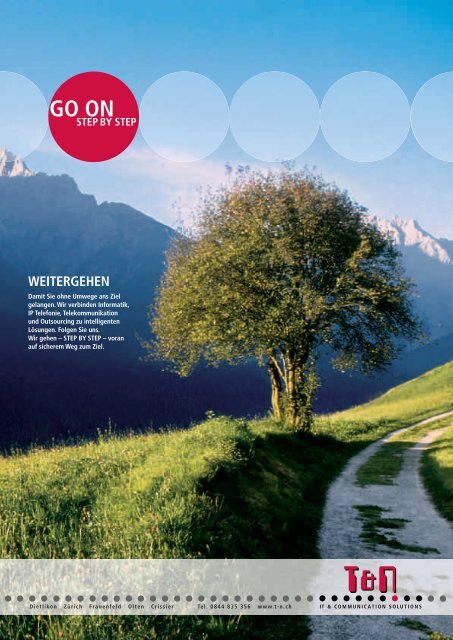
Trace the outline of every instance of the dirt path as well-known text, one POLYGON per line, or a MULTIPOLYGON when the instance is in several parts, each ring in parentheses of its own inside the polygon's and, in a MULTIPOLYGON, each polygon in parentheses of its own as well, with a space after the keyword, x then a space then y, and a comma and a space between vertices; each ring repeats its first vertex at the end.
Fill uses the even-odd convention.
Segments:
MULTIPOLYGON (((328 493, 320 536, 320 553, 322 558, 377 558, 381 557, 438 558, 453 558, 453 527, 437 513, 422 484, 419 474, 419 464, 422 453, 434 439, 438 438, 446 427, 434 430, 423 437, 412 447, 405 451, 401 470, 393 484, 360 486, 356 482, 356 474, 359 468, 380 449, 383 444, 392 437, 416 426, 430 423, 453 414, 453 410, 425 420, 405 429, 401 429, 372 444, 351 459, 347 466, 331 486, 328 493), (360 508, 367 505, 373 505, 383 510, 385 518, 394 518, 407 521, 392 535, 403 548, 374 543, 372 546, 361 538, 363 515, 360 508)), ((419 632, 395 625, 400 619, 395 616, 339 616, 331 617, 313 616, 312 621, 313 632, 309 640, 345 640, 350 639, 385 640, 389 639, 414 640, 425 637, 419 632)), ((416 620, 427 625, 432 629, 453 636, 453 617, 447 616, 425 617, 417 616, 416 620)))

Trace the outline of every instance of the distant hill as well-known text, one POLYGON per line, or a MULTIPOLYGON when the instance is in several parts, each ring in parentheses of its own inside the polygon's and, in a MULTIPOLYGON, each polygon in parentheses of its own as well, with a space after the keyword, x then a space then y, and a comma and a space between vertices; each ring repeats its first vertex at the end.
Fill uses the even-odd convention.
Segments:
MULTIPOLYGON (((164 255, 174 232, 171 228, 124 204, 106 202, 98 204, 93 196, 82 194, 73 179, 66 175, 54 176, 32 172, 22 160, 0 149, 0 300, 2 369, 0 375, 0 404, 2 408, 0 444, 95 433, 97 428, 105 428, 110 420, 121 428, 147 428, 172 424, 185 425, 202 417, 207 410, 234 415, 254 415, 268 410, 268 385, 265 371, 255 366, 211 369, 200 368, 189 378, 183 379, 164 371, 159 363, 145 364, 137 335, 148 337, 147 312, 164 267, 164 255), (131 306, 122 326, 127 342, 100 353, 27 352, 26 315, 27 275, 66 274, 109 274, 112 289, 120 291, 131 306)), ((323 384, 318 397, 318 410, 340 409, 365 400, 395 384, 451 359, 453 343, 453 278, 452 241, 434 238, 413 222, 396 219, 392 222, 378 221, 381 228, 391 233, 401 248, 408 273, 418 282, 419 290, 418 307, 432 336, 430 344, 407 351, 390 373, 371 379, 333 373, 325 362, 322 366, 323 384)))
POLYGON ((50 176, 40 173, 34 174, 22 163, 23 173, 16 169, 21 164, 9 157, 9 167, 17 166, 14 173, 5 171, 0 180, 0 313, 2 320, 0 343, 2 366, 0 377, 0 404, 2 411, 0 442, 25 442, 63 436, 96 433, 97 428, 106 428, 109 420, 123 428, 146 428, 176 423, 183 425, 200 418, 209 410, 228 413, 247 414, 263 411, 267 405, 267 383, 264 372, 253 367, 234 369, 225 367, 215 370, 200 369, 188 380, 163 371, 161 365, 140 362, 144 354, 136 335, 149 337, 147 312, 164 267, 164 255, 174 231, 167 226, 124 204, 104 202, 98 206, 93 196, 82 194, 70 176, 50 176), (27 352, 26 320, 26 300, 29 274, 109 274, 112 290, 120 291, 131 307, 121 327, 127 342, 100 353, 27 352))

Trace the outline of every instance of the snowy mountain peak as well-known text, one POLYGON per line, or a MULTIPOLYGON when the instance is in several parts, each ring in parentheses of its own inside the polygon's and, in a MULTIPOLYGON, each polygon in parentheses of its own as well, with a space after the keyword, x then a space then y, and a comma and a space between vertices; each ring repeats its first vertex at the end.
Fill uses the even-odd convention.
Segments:
POLYGON ((453 264, 453 255, 449 252, 445 242, 436 238, 423 229, 415 219, 404 220, 395 216, 392 220, 373 218, 373 220, 380 230, 390 234, 398 246, 402 249, 409 247, 414 247, 430 257, 439 261, 445 264, 453 264))
POLYGON ((0 147, 0 177, 26 177, 35 175, 35 172, 31 171, 20 157, 15 155, 4 148, 0 147))

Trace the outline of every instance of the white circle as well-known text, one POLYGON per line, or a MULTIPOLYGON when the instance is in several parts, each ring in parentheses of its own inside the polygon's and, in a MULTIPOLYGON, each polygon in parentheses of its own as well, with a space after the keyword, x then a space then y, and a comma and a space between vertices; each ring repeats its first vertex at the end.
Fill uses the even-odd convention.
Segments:
POLYGON ((361 71, 344 76, 334 83, 327 92, 321 106, 321 128, 326 141, 339 155, 356 162, 372 162, 381 160, 393 154, 405 142, 410 126, 410 107, 406 96, 398 84, 385 75, 368 71, 361 71))
POLYGON ((140 107, 140 127, 142 135, 150 148, 163 158, 179 162, 191 162, 203 159, 215 151, 222 143, 228 130, 229 120, 229 109, 227 101, 221 89, 207 77, 194 72, 180 71, 162 77, 150 86, 143 97, 140 107))
POLYGON ((47 103, 41 91, 31 80, 24 76, 10 71, 0 71, 0 146, 21 157, 26 157, 38 147, 46 134, 48 123, 47 103))
POLYGON ((433 77, 420 88, 413 101, 411 112, 411 122, 414 135, 421 147, 432 156, 445 162, 453 162, 453 72, 446 72, 433 77))
POLYGON ((230 110, 230 127, 235 140, 241 148, 256 159, 270 162, 291 160, 300 155, 311 146, 319 130, 319 104, 311 88, 299 78, 289 73, 271 71, 258 74, 243 83, 234 96, 230 110))

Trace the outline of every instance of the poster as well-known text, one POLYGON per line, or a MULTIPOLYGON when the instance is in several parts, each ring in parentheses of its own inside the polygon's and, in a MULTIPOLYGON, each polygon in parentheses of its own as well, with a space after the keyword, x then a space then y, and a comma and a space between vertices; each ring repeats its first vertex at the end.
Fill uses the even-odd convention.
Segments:
POLYGON ((0 639, 263 640, 411 639, 446 640, 453 637, 453 242, 452 211, 453 113, 452 11, 448 3, 350 1, 216 2, 12 2, 1 7, 0 130, 0 639))

